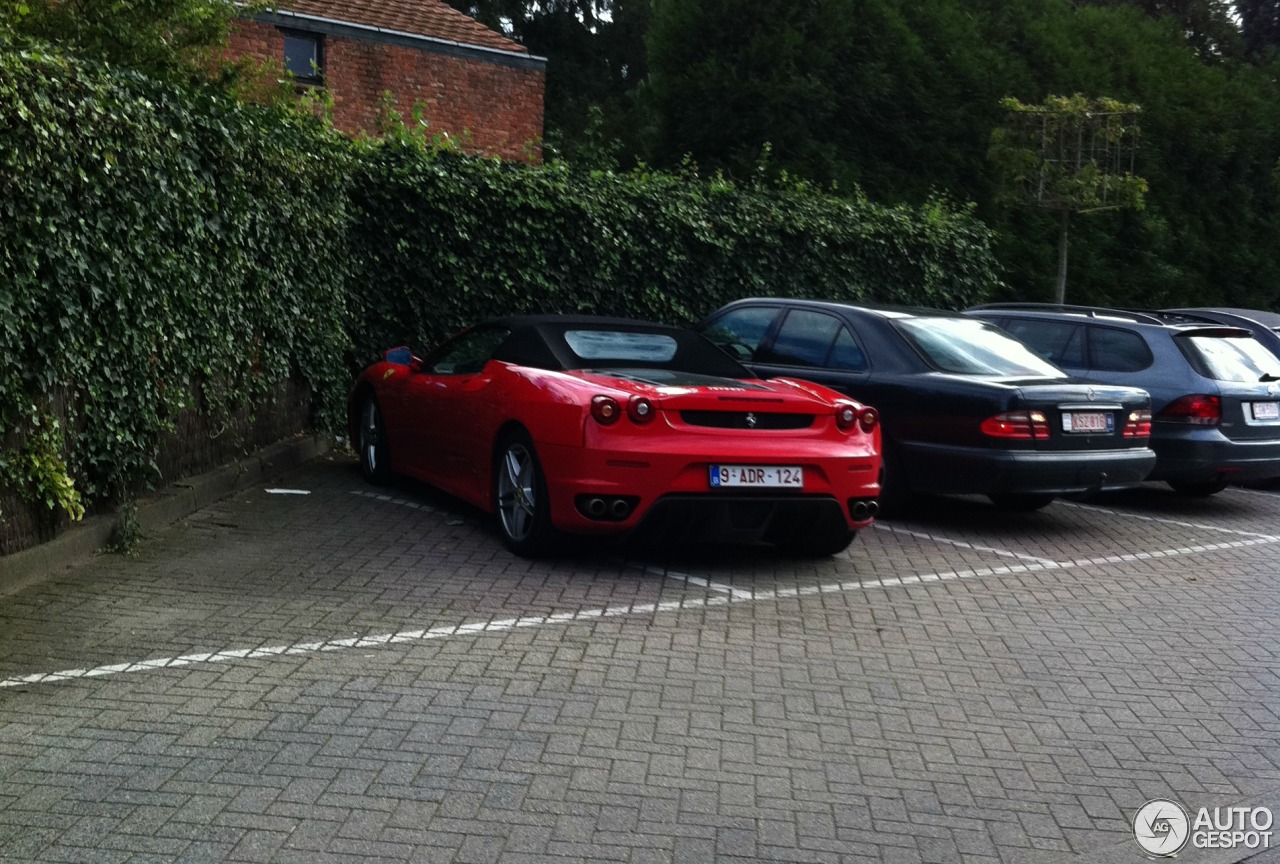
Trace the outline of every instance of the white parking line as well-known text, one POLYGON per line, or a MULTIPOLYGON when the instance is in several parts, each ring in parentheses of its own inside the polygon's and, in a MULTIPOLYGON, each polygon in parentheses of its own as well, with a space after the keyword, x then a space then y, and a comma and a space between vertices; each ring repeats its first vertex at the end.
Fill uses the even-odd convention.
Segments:
POLYGON ((1143 521, 1164 524, 1193 529, 1256 538, 1271 541, 1280 540, 1280 536, 1239 530, 1201 523, 1195 523, 1167 518, 1150 516, 1075 502, 1059 501, 1057 505, 1143 521))
POLYGON ((735 588, 729 585, 682 573, 664 568, 660 568, 640 563, 620 562, 625 566, 638 568, 646 573, 663 576, 670 579, 705 588, 709 590, 729 594, 740 599, 753 597, 751 590, 735 588))
POLYGON ((1054 560, 994 547, 978 545, 967 542, 939 536, 925 532, 918 532, 876 522, 874 528, 929 541, 993 554, 1042 564, 1055 565, 1060 563, 1054 560))
MULTIPOLYGON (((505 632, 521 628, 564 625, 592 620, 690 610, 700 610, 737 603, 762 602, 810 596, 896 588, 983 577, 1075 569, 1266 545, 1280 542, 1280 538, 1271 537, 1183 547, 1169 550, 1096 557, 1067 562, 1049 561, 864 580, 779 588, 763 591, 737 589, 713 596, 617 606, 583 611, 485 621, 380 634, 243 649, 230 649, 43 673, 0 679, 0 689, 197 665, 286 656, 303 656, 350 649, 362 649, 393 644, 410 644, 485 633, 505 632)), ((664 575, 701 584, 697 578, 662 570, 664 575)))

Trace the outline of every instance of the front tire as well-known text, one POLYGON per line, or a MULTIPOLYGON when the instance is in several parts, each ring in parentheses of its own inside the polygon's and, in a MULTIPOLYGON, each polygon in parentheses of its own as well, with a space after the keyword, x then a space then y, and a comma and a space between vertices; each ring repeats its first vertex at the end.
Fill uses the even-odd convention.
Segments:
POLYGON ((1037 511, 1052 503, 1056 496, 1049 494, 1015 494, 993 495, 988 496, 994 505, 999 509, 1010 512, 1019 512, 1028 513, 1037 511))
POLYGON ((1228 480, 1220 478, 1206 481, 1167 481, 1169 486, 1180 495, 1188 497, 1208 497, 1223 491, 1229 484, 1228 480))
POLYGON ((550 521, 550 507, 545 480, 532 441, 527 434, 522 431, 507 436, 497 449, 494 466, 494 500, 499 530, 506 545, 512 552, 523 557, 535 557, 546 552, 552 542, 554 533, 550 521))
POLYGON ((362 476, 368 482, 375 485, 384 485, 391 478, 390 463, 390 451, 380 410, 375 397, 370 393, 365 396, 359 405, 358 448, 362 476))

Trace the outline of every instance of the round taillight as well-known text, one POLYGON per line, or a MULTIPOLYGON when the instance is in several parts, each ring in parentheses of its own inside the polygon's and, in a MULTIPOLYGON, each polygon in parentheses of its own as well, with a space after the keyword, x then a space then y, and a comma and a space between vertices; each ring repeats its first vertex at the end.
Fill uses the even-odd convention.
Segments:
POLYGON ((836 406, 836 423, 838 428, 843 431, 849 430, 858 420, 858 412, 854 405, 840 404, 836 406))
POLYGON ((869 433, 873 431, 879 422, 878 412, 874 408, 868 407, 864 407, 858 416, 858 422, 860 427, 864 432, 869 433))
POLYGON ((656 411, 651 401, 643 397, 634 397, 628 402, 627 411, 628 415, 633 422, 637 424, 646 424, 652 421, 656 416, 656 411))
POLYGON ((611 397, 603 395, 593 397, 591 404, 591 413, 595 420, 602 425, 610 425, 618 421, 622 413, 619 403, 611 397))

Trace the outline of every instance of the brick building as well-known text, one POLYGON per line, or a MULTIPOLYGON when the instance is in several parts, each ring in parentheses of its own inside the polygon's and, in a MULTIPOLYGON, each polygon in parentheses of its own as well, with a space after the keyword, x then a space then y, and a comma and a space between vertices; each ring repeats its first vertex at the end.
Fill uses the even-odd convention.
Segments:
POLYGON ((274 62, 294 74, 301 86, 324 86, 332 96, 334 125, 343 130, 375 132, 385 93, 391 93, 396 109, 408 121, 417 102, 424 104, 430 133, 446 132, 456 138, 468 132, 467 147, 473 151, 510 158, 540 158, 546 59, 530 55, 523 47, 438 0, 281 0, 281 6, 236 23, 228 43, 228 55, 274 62))

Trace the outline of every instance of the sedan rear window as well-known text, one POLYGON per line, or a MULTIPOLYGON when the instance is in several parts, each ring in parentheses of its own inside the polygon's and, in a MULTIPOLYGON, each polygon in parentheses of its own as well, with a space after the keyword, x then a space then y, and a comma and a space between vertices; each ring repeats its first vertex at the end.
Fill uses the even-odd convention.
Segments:
POLYGON ((1251 382, 1280 380, 1280 360, 1259 342, 1250 337, 1188 336, 1179 338, 1179 343, 1189 346, 1191 351, 1199 360, 1207 377, 1220 381, 1231 382, 1251 382))
POLYGON ((677 349, 677 341, 667 334, 605 330, 565 330, 564 338, 569 347, 579 358, 589 361, 601 360, 652 363, 666 363, 674 357, 677 349))
POLYGON ((1066 373, 1044 360, 1023 344, 994 327, 978 320, 957 318, 915 318, 900 320, 895 324, 914 346, 939 370, 954 373, 1006 377, 1034 376, 1066 379, 1066 373))

